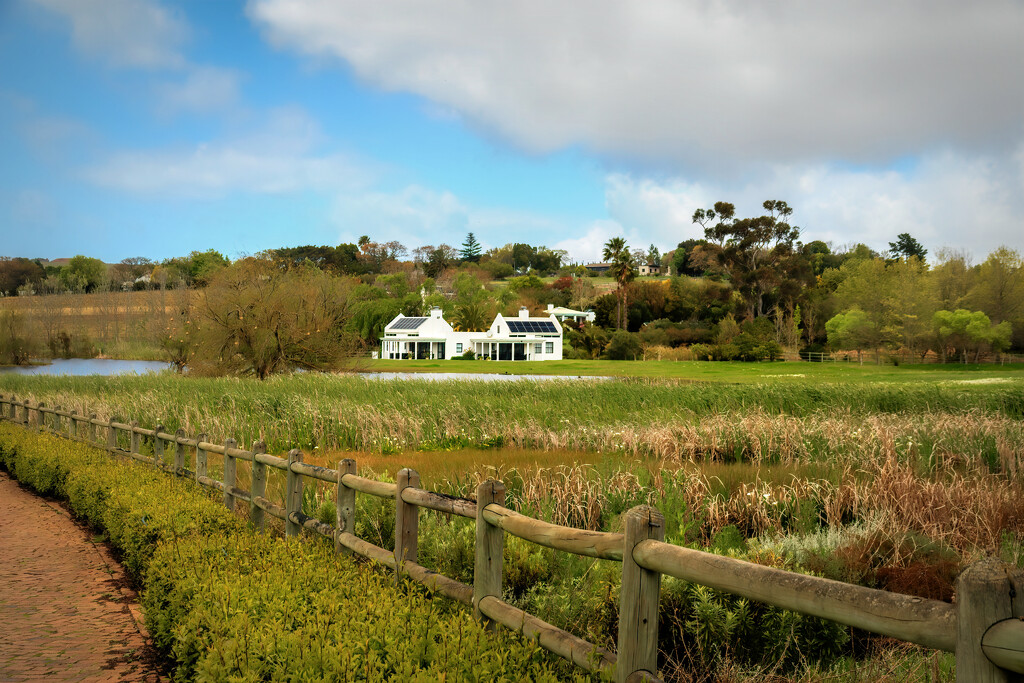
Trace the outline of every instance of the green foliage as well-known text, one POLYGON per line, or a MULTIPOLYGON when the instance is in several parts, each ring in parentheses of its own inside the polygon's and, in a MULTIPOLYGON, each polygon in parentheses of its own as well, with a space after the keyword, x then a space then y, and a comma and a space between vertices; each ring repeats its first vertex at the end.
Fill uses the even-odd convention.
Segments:
POLYGON ((876 338, 876 331, 877 327, 868 317, 866 313, 858 308, 854 308, 844 313, 836 315, 826 323, 829 345, 836 349, 860 351, 869 347, 876 338))
POLYGON ((489 634, 474 622, 469 612, 430 598, 425 590, 407 581, 396 586, 391 575, 362 568, 334 554, 332 545, 318 540, 303 542, 254 534, 233 514, 195 488, 193 484, 132 463, 116 461, 97 449, 0 423, 0 465, 40 493, 67 497, 75 513, 106 533, 134 579, 141 583, 147 626, 157 647, 175 663, 174 680, 354 680, 391 680, 542 681, 585 678, 528 641, 506 631, 489 634))
POLYGON ((93 292, 106 280, 106 265, 98 259, 81 255, 77 255, 69 260, 68 265, 61 269, 60 277, 67 289, 74 291, 93 292))
POLYGON ((617 330, 612 336, 604 352, 604 357, 610 360, 635 360, 643 355, 637 335, 624 330, 617 330))
POLYGON ((23 314, 17 311, 2 310, 0 314, 0 365, 21 365, 28 364, 36 350, 36 342, 30 334, 23 314))

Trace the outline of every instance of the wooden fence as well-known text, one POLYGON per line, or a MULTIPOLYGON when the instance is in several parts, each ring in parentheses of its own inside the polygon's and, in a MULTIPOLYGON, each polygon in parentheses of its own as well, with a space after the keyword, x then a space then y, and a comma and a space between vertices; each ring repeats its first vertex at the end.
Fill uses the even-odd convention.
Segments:
POLYGON ((957 605, 799 574, 665 543, 663 517, 656 509, 641 505, 625 513, 624 533, 591 532, 560 526, 525 516, 503 506, 505 489, 501 481, 487 481, 477 486, 476 501, 441 495, 421 488, 417 472, 401 469, 394 484, 358 476, 354 459, 340 460, 335 470, 306 464, 301 451, 291 450, 286 459, 267 454, 262 442, 242 450, 233 439, 213 444, 202 434, 190 438, 181 430, 168 434, 160 424, 153 429, 45 406, 0 395, 0 418, 103 447, 223 492, 224 505, 233 510, 237 500, 248 504, 252 523, 262 530, 266 513, 284 521, 287 536, 298 536, 303 529, 333 539, 338 553, 353 553, 379 562, 443 595, 473 607, 474 616, 490 627, 497 623, 538 641, 541 646, 589 671, 613 670, 617 681, 657 680, 657 630, 661 575, 669 575, 779 607, 928 647, 956 653, 958 682, 986 683, 1019 680, 1024 671, 1024 571, 991 558, 969 566, 957 580, 957 605), (505 533, 557 550, 622 563, 617 653, 611 653, 502 601, 502 559, 505 533), (471 586, 436 573, 417 563, 418 518, 421 507, 476 521, 474 581, 471 586), (353 535, 356 493, 395 500, 395 548, 389 551, 353 535), (302 513, 302 491, 305 477, 336 484, 336 525, 330 525, 302 513), (285 506, 265 498, 268 467, 286 472, 285 506), (236 487, 237 460, 251 463, 251 491, 236 487), (223 482, 207 475, 207 453, 223 454, 223 482), (141 454, 142 438, 150 439, 154 456, 141 454), (118 432, 127 432, 129 449, 119 448, 118 432), (173 464, 166 462, 166 446, 173 447, 173 464))

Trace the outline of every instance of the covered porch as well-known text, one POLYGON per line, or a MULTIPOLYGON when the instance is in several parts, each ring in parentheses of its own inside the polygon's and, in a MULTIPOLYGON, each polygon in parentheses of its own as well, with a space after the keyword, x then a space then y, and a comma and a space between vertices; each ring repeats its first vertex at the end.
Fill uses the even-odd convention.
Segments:
POLYGON ((530 346, 535 342, 521 341, 487 341, 473 341, 473 349, 477 358, 493 360, 520 361, 529 360, 530 346))
POLYGON ((434 359, 446 359, 446 344, 444 340, 437 339, 431 340, 395 340, 387 339, 382 342, 381 359, 415 359, 419 360, 434 359))

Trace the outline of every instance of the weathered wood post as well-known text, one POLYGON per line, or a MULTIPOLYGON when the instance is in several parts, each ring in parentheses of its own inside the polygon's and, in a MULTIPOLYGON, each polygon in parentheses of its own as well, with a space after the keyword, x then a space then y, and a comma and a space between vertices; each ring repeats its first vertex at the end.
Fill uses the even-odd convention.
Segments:
POLYGON ((251 470, 251 486, 250 519, 256 529, 262 531, 264 527, 264 510, 255 503, 256 499, 265 497, 267 480, 267 466, 259 460, 259 456, 266 453, 266 444, 262 441, 256 441, 252 446, 253 458, 251 470))
POLYGON ((70 411, 69 426, 69 438, 77 440, 78 436, 78 415, 77 410, 73 409, 70 411))
POLYGON ((159 469, 164 470, 164 460, 165 444, 160 435, 165 429, 164 425, 158 423, 154 428, 153 444, 154 458, 154 465, 159 469))
POLYGON ((228 453, 237 447, 237 442, 234 438, 229 438, 224 441, 225 455, 224 453, 223 480, 225 487, 223 498, 224 506, 230 510, 235 510, 235 497, 230 491, 235 488, 237 479, 236 468, 236 458, 228 453))
POLYGON ((53 417, 52 421, 51 430, 55 433, 59 433, 62 429, 62 416, 59 414, 62 408, 59 404, 53 408, 53 417))
POLYGON ((117 418, 115 416, 111 416, 108 421, 107 432, 107 450, 112 453, 117 449, 117 432, 114 424, 117 418))
POLYGON ((97 420, 97 414, 93 412, 88 415, 89 424, 88 437, 91 444, 95 445, 97 441, 97 434, 95 421, 97 420))
POLYGON ((26 399, 23 403, 24 411, 23 418, 23 422, 24 426, 29 427, 31 422, 30 415, 31 408, 30 407, 30 401, 26 399))
POLYGON ((33 426, 37 432, 45 426, 44 419, 44 415, 45 403, 40 402, 36 404, 33 422, 33 426))
POLYGON ((130 424, 130 453, 133 457, 141 454, 141 436, 138 432, 139 424, 137 420, 133 420, 130 424))
POLYGON ((420 488, 420 476, 416 471, 408 468, 404 468, 398 472, 396 479, 396 507, 395 530, 395 545, 394 554, 396 562, 396 569, 400 573, 403 562, 418 563, 418 506, 410 504, 402 499, 402 493, 405 488, 420 488))
POLYGON ((185 457, 186 459, 185 444, 181 442, 187 437, 186 433, 184 429, 178 428, 175 433, 175 443, 176 445, 174 459, 174 470, 176 475, 181 476, 185 468, 185 457))
POLYGON ((956 587, 957 624, 956 663, 956 679, 958 683, 1004 683, 1021 680, 1018 676, 993 664, 982 650, 982 639, 987 630, 998 622, 1015 617, 1024 617, 1024 572, 993 558, 986 558, 967 567, 958 577, 956 587))
POLYGON ((625 519, 622 579, 620 597, 618 644, 616 671, 616 682, 623 683, 634 673, 647 672, 653 676, 657 674, 658 638, 658 609, 660 594, 660 573, 648 570, 637 564, 633 557, 633 548, 641 542, 650 539, 663 542, 665 535, 664 517, 653 507, 642 505, 633 508, 626 513, 625 519))
POLYGON ((288 466, 286 482, 286 537, 298 536, 301 532, 302 526, 291 519, 293 514, 302 512, 303 481, 302 476, 292 470, 293 463, 303 463, 303 453, 296 448, 288 452, 288 466))
POLYGON ((208 458, 207 451, 199 445, 206 441, 206 433, 201 433, 196 436, 196 456, 195 479, 198 483, 201 478, 207 477, 207 462, 208 458))
POLYGON ((339 553, 345 552, 352 554, 340 543, 340 533, 354 534, 355 497, 356 491, 344 484, 344 476, 348 474, 357 475, 357 465, 354 459, 346 458, 337 463, 337 469, 339 476, 336 498, 336 527, 335 550, 339 553))
POLYGON ((490 525, 483 516, 484 508, 493 503, 503 507, 505 499, 505 486, 501 481, 489 480, 478 485, 476 492, 477 506, 474 577, 473 586, 473 610, 475 619, 484 623, 487 629, 494 630, 494 624, 485 618, 479 607, 480 601, 487 596, 502 597, 502 580, 504 533, 502 529, 490 525))

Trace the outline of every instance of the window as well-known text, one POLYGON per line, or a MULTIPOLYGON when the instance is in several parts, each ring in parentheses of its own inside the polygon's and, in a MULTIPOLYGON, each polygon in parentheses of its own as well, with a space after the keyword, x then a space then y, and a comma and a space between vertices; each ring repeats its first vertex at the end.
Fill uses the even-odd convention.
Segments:
POLYGON ((463 350, 463 344, 461 343, 456 343, 455 353, 458 354, 462 354, 463 350))
POLYGON ((549 341, 550 342, 545 342, 545 352, 549 354, 553 354, 554 352, 554 343, 549 341))
POLYGON ((542 344, 540 343, 535 343, 534 346, 534 353, 537 354, 541 354, 542 352, 542 344))

